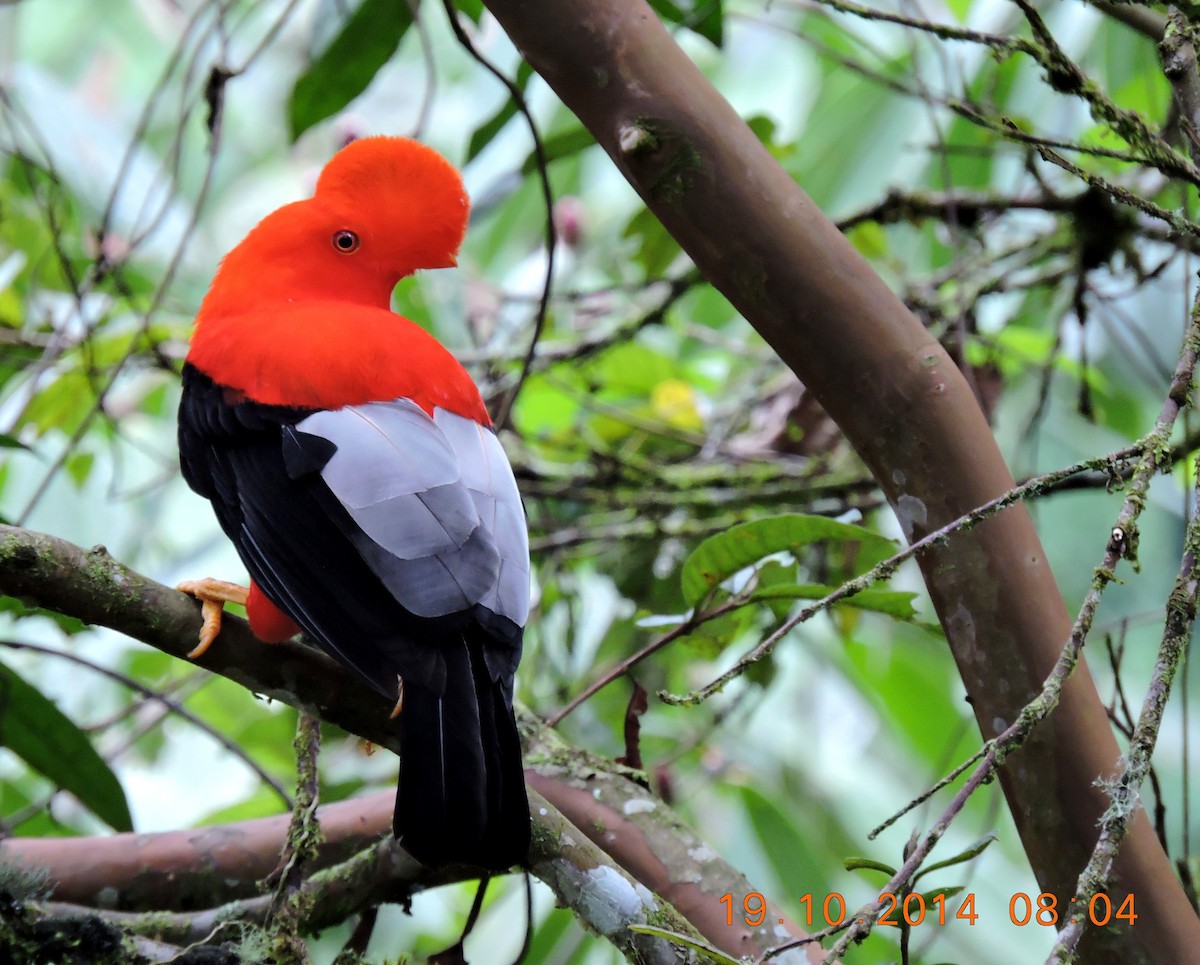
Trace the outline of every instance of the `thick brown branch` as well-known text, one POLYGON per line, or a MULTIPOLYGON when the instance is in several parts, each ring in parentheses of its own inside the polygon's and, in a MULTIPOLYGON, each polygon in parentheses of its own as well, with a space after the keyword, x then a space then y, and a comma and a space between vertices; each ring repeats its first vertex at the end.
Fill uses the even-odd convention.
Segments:
MULTIPOLYGON (((740 921, 730 926, 719 896, 728 893, 741 896, 752 893, 753 885, 689 830, 667 806, 638 784, 617 773, 608 762, 570 747, 553 731, 539 726, 536 721, 525 717, 520 721, 531 759, 539 761, 536 768, 527 771, 527 781, 607 853, 619 855, 621 864, 640 882, 668 901, 713 945, 733 956, 761 958, 767 951, 786 940, 805 937, 805 932, 776 905, 767 904, 762 925, 750 929, 740 921)), ((825 953, 815 943, 807 948, 808 961, 821 961, 825 953)), ((805 955, 798 952, 779 958, 784 963, 800 962, 805 955)))
MULTIPOLYGON (((259 883, 276 868, 289 822, 288 813, 271 817, 203 828, 148 834, 120 834, 91 838, 14 838, 0 841, 0 862, 48 871, 55 900, 94 907, 130 910, 154 909, 188 911, 260 895, 259 883)), ((313 867, 329 867, 374 844, 390 833, 394 795, 390 790, 322 807, 318 813, 325 839, 313 867)), ((460 879, 456 876, 433 875, 407 856, 406 880, 425 887, 460 879)))
MULTIPOLYGON (((541 817, 530 853, 531 868, 592 928, 610 941, 632 961, 683 962, 691 960, 662 939, 630 932, 628 925, 652 923, 669 931, 694 936, 690 923, 634 878, 610 862, 609 857, 534 790, 530 803, 541 817)), ((410 878, 414 863, 394 842, 380 840, 340 865, 323 871, 303 883, 297 904, 303 916, 297 923, 304 934, 312 934, 386 900, 400 900, 412 893, 410 878)), ((104 910, 101 917, 131 933, 182 945, 229 938, 236 933, 233 921, 266 922, 271 914, 271 896, 264 895, 194 912, 148 913, 104 910)), ((94 914, 93 908, 55 901, 34 906, 44 915, 61 917, 94 914)), ((79 853, 89 843, 89 839, 74 839, 72 848, 79 853)), ((391 795, 373 795, 383 801, 390 817, 391 795)))
MULTIPOLYGON (((577 819, 594 823, 575 829, 554 809, 579 797, 559 776, 585 770, 614 800, 647 799, 648 793, 617 766, 569 747, 532 715, 521 712, 521 726, 543 789, 554 805, 530 795, 535 831, 530 866, 577 914, 628 953, 667 955, 646 960, 674 961, 676 954, 665 940, 612 933, 612 912, 604 902, 632 894, 639 900, 620 923, 645 922, 643 896, 632 883, 689 908, 680 914, 660 900, 653 905, 655 925, 686 934, 696 924, 713 945, 736 955, 748 948, 738 929, 712 927, 719 904, 712 895, 758 891, 686 829, 660 802, 650 824, 619 821, 615 810, 606 826, 594 826, 595 814, 570 806, 577 819), (692 851, 703 855, 704 892, 680 876, 689 872, 683 856, 692 851), (582 839, 598 841, 602 852, 582 839)), ((160 834, 48 840, 11 839, 0 845, 0 860, 49 870, 56 900, 106 909, 178 909, 177 916, 164 918, 177 942, 197 941, 222 914, 243 913, 259 920, 268 899, 255 896, 255 882, 274 869, 286 833, 287 815, 224 826, 160 834)), ((88 552, 61 539, 0 525, 0 592, 137 637, 181 658, 195 641, 200 612, 194 601, 114 561, 101 547, 88 552)), ((227 616, 220 636, 200 663, 259 693, 268 693, 296 707, 315 708, 323 718, 376 743, 393 747, 396 736, 388 717, 391 705, 318 652, 296 644, 264 646, 252 638, 243 620, 227 616)), ((314 864, 324 869, 303 886, 319 890, 323 909, 304 924, 316 929, 358 909, 368 900, 387 901, 415 890, 468 877, 470 868, 430 873, 396 848, 384 871, 371 853, 389 831, 394 794, 389 790, 320 809, 325 839, 314 864), (348 884, 330 868, 337 862, 364 874, 348 884)), ((126 928, 146 919, 135 916, 120 919, 126 928)))
MULTIPOLYGON (((137 573, 112 558, 102 545, 86 550, 52 536, 0 524, 0 592, 33 601, 38 606, 77 617, 84 622, 112 628, 184 660, 197 639, 199 604, 188 596, 137 573)), ((220 637, 196 664, 242 685, 254 692, 313 712, 322 719, 392 750, 399 750, 398 729, 379 708, 384 701, 355 679, 350 678, 334 661, 313 648, 291 642, 265 647, 253 637, 245 621, 226 615, 220 637)))
POLYGON ((1123 2, 1108 2, 1108 0, 1088 0, 1088 2, 1114 19, 1126 25, 1154 42, 1161 40, 1166 29, 1167 21, 1162 14, 1133 3, 1123 2))
MULTIPOLYGON (((909 539, 918 538, 1012 488, 1012 478, 964 378, 944 351, 790 177, 682 50, 643 0, 565 0, 552 4, 488 0, 487 5, 524 55, 583 123, 699 268, 778 352, 846 434, 882 485, 909 539)), ((920 562, 983 734, 989 738, 1004 730, 1049 674, 1070 631, 1070 620, 1030 518, 1024 507, 1015 507, 923 554, 920 562)), ((1067 683, 1058 710, 1000 772, 1006 795, 1039 884, 1065 904, 1097 836, 1096 822, 1108 802, 1094 782, 1113 773, 1120 753, 1090 675, 1082 665, 1067 683)), ((1200 945, 1200 927, 1143 812, 1137 812, 1117 866, 1123 882, 1151 912, 1109 952, 1115 961, 1180 960, 1200 945)))
MULTIPOLYGON (((344 862, 321 871, 306 880, 300 889, 302 913, 297 924, 302 932, 310 935, 388 900, 401 901, 425 885, 410 880, 416 863, 391 839, 381 839, 344 862)), ((192 911, 121 911, 55 900, 33 903, 33 908, 46 917, 83 916, 96 915, 132 934, 184 945, 222 941, 241 933, 243 923, 266 924, 272 919, 272 895, 263 894, 192 911)), ((83 852, 92 839, 71 839, 74 851, 83 852)), ((457 880, 457 876, 446 874, 447 880, 457 880)), ((130 869, 117 866, 119 874, 130 869)), ((81 854, 75 860, 87 860, 81 854)))

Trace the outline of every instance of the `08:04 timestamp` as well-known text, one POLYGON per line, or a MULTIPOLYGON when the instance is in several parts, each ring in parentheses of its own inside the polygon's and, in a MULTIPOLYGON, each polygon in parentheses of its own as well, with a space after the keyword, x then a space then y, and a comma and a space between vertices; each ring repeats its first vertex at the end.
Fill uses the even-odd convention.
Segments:
MULTIPOLYGON (((928 922, 946 925, 948 918, 963 920, 973 926, 978 920, 975 893, 968 893, 962 897, 937 894, 928 900, 920 893, 909 893, 901 899, 893 893, 882 893, 878 899, 886 905, 876 924, 887 926, 915 926, 928 922)), ((1013 925, 1022 926, 1033 923, 1044 926, 1057 926, 1059 919, 1056 895, 1043 892, 1032 898, 1027 893, 1016 893, 1010 897, 1008 912, 1013 925)), ((1136 921, 1134 894, 1130 893, 1114 908, 1113 900, 1102 891, 1089 900, 1087 913, 1090 923, 1101 927, 1112 922, 1125 922, 1131 925, 1136 921)), ((844 923, 848 908, 843 896, 837 892, 826 895, 816 912, 812 893, 806 893, 799 899, 804 912, 804 926, 809 927, 823 919, 825 926, 835 927, 844 923)), ((768 906, 763 894, 753 892, 744 896, 741 902, 741 918, 748 927, 758 927, 766 921, 768 906)), ((726 925, 733 926, 735 919, 735 895, 728 893, 718 899, 725 908, 726 925)))

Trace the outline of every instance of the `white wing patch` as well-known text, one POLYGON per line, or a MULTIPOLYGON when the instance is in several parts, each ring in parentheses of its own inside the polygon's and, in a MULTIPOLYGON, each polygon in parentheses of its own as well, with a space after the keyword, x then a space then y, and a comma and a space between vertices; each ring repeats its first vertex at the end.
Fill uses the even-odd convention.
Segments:
POLYGON ((528 616, 530 570, 527 527, 521 499, 510 464, 495 433, 477 423, 441 409, 435 409, 435 422, 449 441, 462 468, 462 480, 473 500, 482 526, 491 533, 499 554, 499 574, 494 584, 479 603, 523 626, 528 616))
POLYGON ((363 538, 355 541, 362 556, 402 606, 420 617, 439 617, 481 605, 523 626, 529 613, 528 539, 523 510, 511 467, 494 433, 468 419, 437 408, 433 419, 409 399, 317 412, 296 424, 297 431, 327 440, 337 448, 320 472, 323 481, 354 522, 363 538))

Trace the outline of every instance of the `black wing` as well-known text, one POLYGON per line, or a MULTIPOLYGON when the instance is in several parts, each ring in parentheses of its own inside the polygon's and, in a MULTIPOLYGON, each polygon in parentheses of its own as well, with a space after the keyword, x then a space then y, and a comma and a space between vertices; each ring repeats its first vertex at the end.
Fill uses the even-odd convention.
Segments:
POLYGON ((406 401, 325 412, 268 406, 246 401, 186 365, 178 429, 183 472, 191 487, 212 502, 220 523, 263 593, 323 647, 390 698, 403 677, 402 770, 396 817, 396 834, 416 857, 431 864, 461 861, 499 868, 523 861, 528 844, 528 815, 512 704, 513 682, 528 605, 528 554, 523 515, 507 461, 490 431, 444 412, 437 422, 406 401))
POLYGON ((510 469, 492 433, 454 415, 438 413, 440 425, 408 401, 317 412, 244 402, 191 366, 186 366, 179 422, 180 462, 189 485, 212 502, 221 525, 264 594, 317 641, 385 694, 394 695, 396 675, 439 689, 445 672, 438 642, 448 634, 478 624, 494 641, 485 651, 494 676, 511 677, 519 658, 521 630, 528 611, 528 553, 522 512, 510 469))

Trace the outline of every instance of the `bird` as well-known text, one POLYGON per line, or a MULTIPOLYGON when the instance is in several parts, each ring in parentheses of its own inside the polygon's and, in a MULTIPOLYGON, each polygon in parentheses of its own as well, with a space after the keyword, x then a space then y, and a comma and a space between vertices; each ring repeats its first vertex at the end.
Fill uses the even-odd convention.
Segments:
POLYGON ((222 260, 200 307, 183 369, 177 433, 182 473, 190 488, 207 499, 250 575, 249 588, 205 578, 179 585, 203 603, 204 622, 193 658, 200 658, 219 632, 223 602, 244 602, 251 629, 264 642, 284 641, 299 631, 394 704, 399 723, 400 773, 393 828, 400 845, 425 866, 464 864, 494 871, 525 863, 530 843, 530 819, 513 704, 515 676, 530 605, 530 563, 525 512, 513 472, 476 384, 447 348, 421 327, 391 310, 391 294, 399 280, 420 270, 454 267, 466 228, 470 204, 459 172, 435 150, 407 137, 377 136, 354 140, 328 160, 311 196, 268 213, 222 260))

